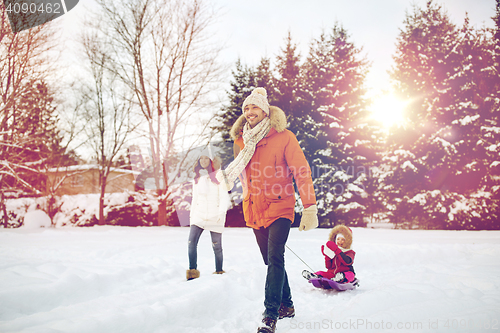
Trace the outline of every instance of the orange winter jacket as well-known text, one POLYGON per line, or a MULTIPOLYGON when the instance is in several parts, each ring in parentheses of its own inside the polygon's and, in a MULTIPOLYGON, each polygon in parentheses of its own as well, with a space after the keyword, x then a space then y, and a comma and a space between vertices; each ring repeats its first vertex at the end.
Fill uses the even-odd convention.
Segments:
MULTIPOLYGON (((293 179, 295 179, 304 208, 317 204, 311 176, 311 170, 295 136, 292 132, 286 129, 286 117, 283 111, 277 107, 270 106, 271 131, 257 145, 253 156, 244 170, 239 176, 243 187, 243 212, 247 226, 257 229, 262 227, 266 228, 279 218, 286 218, 294 222, 295 193, 293 179)), ((232 127, 231 134, 234 140, 234 150, 235 158, 244 147, 242 131, 247 119, 242 115, 232 127)))

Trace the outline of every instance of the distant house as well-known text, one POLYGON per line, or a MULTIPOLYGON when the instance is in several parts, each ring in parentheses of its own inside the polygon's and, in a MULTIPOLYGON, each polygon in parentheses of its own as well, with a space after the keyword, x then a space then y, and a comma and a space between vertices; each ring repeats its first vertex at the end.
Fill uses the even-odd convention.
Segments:
MULTIPOLYGON (((61 184, 57 189, 55 195, 70 195, 83 194, 100 193, 99 180, 99 165, 75 165, 73 166, 49 169, 47 173, 47 192, 62 180, 61 184)), ((124 169, 116 168, 112 168, 107 180, 106 193, 123 192, 127 190, 134 191, 135 187, 135 179, 140 172, 124 169)))

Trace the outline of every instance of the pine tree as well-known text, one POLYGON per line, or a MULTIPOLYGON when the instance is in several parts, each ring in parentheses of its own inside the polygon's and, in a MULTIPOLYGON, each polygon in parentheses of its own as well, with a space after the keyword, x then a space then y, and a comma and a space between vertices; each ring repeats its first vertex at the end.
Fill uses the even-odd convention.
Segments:
POLYGON ((456 27, 450 20, 445 11, 431 0, 427 2, 427 6, 424 11, 414 5, 412 14, 408 14, 404 23, 405 27, 398 38, 396 55, 393 57, 395 62, 391 75, 396 89, 403 98, 411 102, 406 115, 409 123, 404 130, 405 142, 412 143, 424 134, 432 133, 435 129, 432 119, 433 114, 428 111, 431 106, 448 87, 448 79, 454 72, 455 64, 453 62, 452 51, 457 44, 458 34, 456 27))
POLYGON ((486 29, 475 30, 469 27, 467 18, 463 29, 464 37, 460 54, 463 60, 463 72, 461 76, 463 83, 461 92, 465 100, 457 103, 457 109, 461 110, 461 117, 453 122, 454 131, 461 134, 461 146, 459 159, 463 161, 457 175, 454 180, 457 184, 465 184, 469 186, 460 186, 456 189, 463 194, 460 201, 474 208, 461 212, 450 224, 460 224, 472 229, 500 229, 500 162, 498 157, 500 153, 500 125, 499 121, 500 113, 500 78, 498 62, 500 58, 499 37, 500 1, 497 1, 496 14, 493 18, 497 29, 486 29))
POLYGON ((367 159, 362 149, 369 139, 363 131, 367 117, 364 96, 364 81, 368 67, 368 63, 361 53, 349 39, 348 31, 336 24, 329 35, 324 33, 313 42, 305 66, 305 75, 308 79, 305 84, 306 98, 311 111, 303 125, 308 136, 304 139, 312 164, 319 211, 326 223, 333 221, 356 224, 363 224, 362 215, 366 207, 359 203, 365 194, 362 183, 367 180, 366 166, 367 159))
POLYGON ((8 163, 10 172, 4 172, 3 187, 27 188, 30 192, 45 193, 45 171, 51 167, 68 165, 77 163, 74 152, 67 152, 62 145, 62 139, 58 127, 58 120, 53 96, 45 82, 32 82, 23 89, 23 93, 18 97, 14 107, 13 118, 4 122, 9 124, 7 131, 3 133, 6 144, 0 150, 0 159, 8 163))
MULTIPOLYGON (((492 18, 495 24, 494 34, 493 39, 494 43, 493 44, 493 51, 495 63, 495 66, 497 73, 500 73, 500 0, 496 0, 496 7, 495 16, 493 17, 492 18)), ((496 87, 497 85, 497 90, 500 90, 498 87, 500 86, 500 82, 497 82, 496 87)))
POLYGON ((303 134, 300 127, 303 123, 305 111, 304 108, 303 83, 304 79, 300 62, 300 56, 297 52, 297 46, 293 43, 290 31, 285 40, 286 46, 280 50, 281 52, 276 59, 276 65, 277 77, 274 85, 276 90, 276 98, 275 105, 284 110, 287 117, 288 129, 295 133, 299 141, 303 141, 303 134))
MULTIPOLYGON (((426 207, 429 202, 425 200, 430 182, 441 182, 446 176, 447 169, 437 168, 431 167, 454 149, 446 144, 446 140, 436 135, 441 127, 438 119, 441 108, 436 104, 443 103, 444 94, 450 89, 450 79, 455 73, 459 62, 452 52, 458 45, 458 31, 443 9, 429 0, 424 10, 413 5, 413 12, 408 13, 398 39, 396 55, 393 57, 395 62, 391 75, 396 89, 401 97, 411 102, 406 109, 407 124, 393 133, 389 140, 392 144, 390 151, 385 157, 386 164, 392 167, 392 177, 387 177, 381 186, 385 188, 390 204, 393 208, 395 222, 402 220, 423 225, 431 218, 442 225, 447 210, 437 209, 443 202, 436 202, 434 209, 426 207), (425 214, 428 210, 441 212, 440 216, 425 214)), ((435 193, 434 198, 441 198, 435 193)))
POLYGON ((499 76, 494 69, 495 57, 490 51, 495 48, 492 34, 486 30, 476 30, 470 27, 467 16, 460 32, 460 42, 452 53, 457 60, 457 73, 450 78, 450 88, 436 106, 437 114, 436 121, 439 127, 435 137, 446 147, 451 148, 444 154, 433 154, 437 156, 441 156, 439 160, 435 159, 435 165, 430 170, 448 170, 440 185, 440 191, 445 190, 444 195, 450 197, 449 206, 446 210, 450 212, 444 224, 445 228, 491 229, 493 225, 500 227, 498 223, 498 212, 494 213, 500 202, 493 199, 495 189, 500 183, 495 177, 500 174, 495 166, 500 150, 497 145, 499 139, 498 110, 496 86, 499 76), (472 207, 456 215, 454 207, 460 204, 472 207))
POLYGON ((276 105, 275 101, 276 97, 274 82, 275 81, 273 73, 271 66, 270 58, 261 58, 261 60, 254 72, 255 74, 255 78, 254 87, 262 87, 266 89, 268 101, 269 101, 270 105, 276 105))
MULTIPOLYGON (((457 215, 457 206, 467 205, 471 197, 484 190, 485 175, 491 162, 487 154, 491 146, 483 138, 485 129, 490 122, 493 99, 491 87, 498 76, 492 72, 493 60, 488 53, 488 39, 484 33, 470 28, 467 17, 463 26, 460 30, 450 21, 445 11, 429 0, 425 9, 414 8, 413 13, 406 16, 405 29, 400 32, 394 68, 391 75, 400 94, 412 102, 408 109, 406 126, 392 136, 392 153, 386 153, 385 164, 391 167, 391 174, 381 182, 389 206, 392 210, 394 222, 405 222, 425 228, 474 228, 471 218, 465 220, 463 211, 457 215)), ((468 211, 473 215, 482 213, 473 209, 468 211)))
POLYGON ((492 99, 494 102, 490 110, 490 116, 484 129, 484 136, 489 144, 487 149, 491 163, 489 166, 489 180, 488 184, 491 189, 491 193, 490 202, 486 204, 489 209, 485 217, 488 222, 487 229, 500 229, 500 162, 498 158, 500 154, 500 147, 497 142, 500 142, 500 51, 500 0, 496 0, 496 11, 493 19, 496 27, 493 31, 493 40, 490 47, 495 66, 495 70, 491 76, 495 82, 490 82, 490 87, 493 87, 492 99))

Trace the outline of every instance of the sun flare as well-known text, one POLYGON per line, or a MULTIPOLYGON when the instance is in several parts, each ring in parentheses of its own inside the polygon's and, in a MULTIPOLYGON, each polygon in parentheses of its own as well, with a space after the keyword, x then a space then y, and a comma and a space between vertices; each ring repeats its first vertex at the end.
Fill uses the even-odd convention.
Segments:
POLYGON ((379 97, 375 98, 372 103, 370 109, 372 113, 373 118, 382 123, 384 127, 389 127, 402 124, 404 120, 403 113, 408 103, 399 99, 395 96, 391 94, 384 94, 379 97))

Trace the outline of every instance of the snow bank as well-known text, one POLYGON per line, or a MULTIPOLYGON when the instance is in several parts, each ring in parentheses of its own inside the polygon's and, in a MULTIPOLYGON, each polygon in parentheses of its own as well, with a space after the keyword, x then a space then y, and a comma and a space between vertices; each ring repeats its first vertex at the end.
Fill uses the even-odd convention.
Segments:
POLYGON ((36 228, 40 228, 42 227, 47 228, 51 226, 51 220, 50 218, 44 211, 40 210, 35 210, 29 212, 25 214, 23 227, 26 228, 31 229, 36 228))
MULTIPOLYGON (((53 224, 55 227, 76 226, 85 226, 92 225, 96 222, 99 211, 99 194, 81 194, 77 195, 65 195, 61 197, 56 197, 56 201, 52 208, 58 211, 53 218, 53 224)), ((25 216, 29 211, 38 210, 48 211, 48 197, 39 197, 37 198, 24 198, 10 199, 6 200, 6 206, 9 218, 9 227, 18 227, 25 224, 25 216)), ((104 215, 106 216, 110 211, 126 204, 131 196, 135 196, 134 200, 140 200, 151 212, 153 215, 158 209, 158 201, 152 192, 123 192, 117 193, 106 194, 104 200, 104 215)), ((35 227, 37 222, 30 223, 30 227, 35 227)), ((3 215, 0 210, 0 217, 3 215)))

